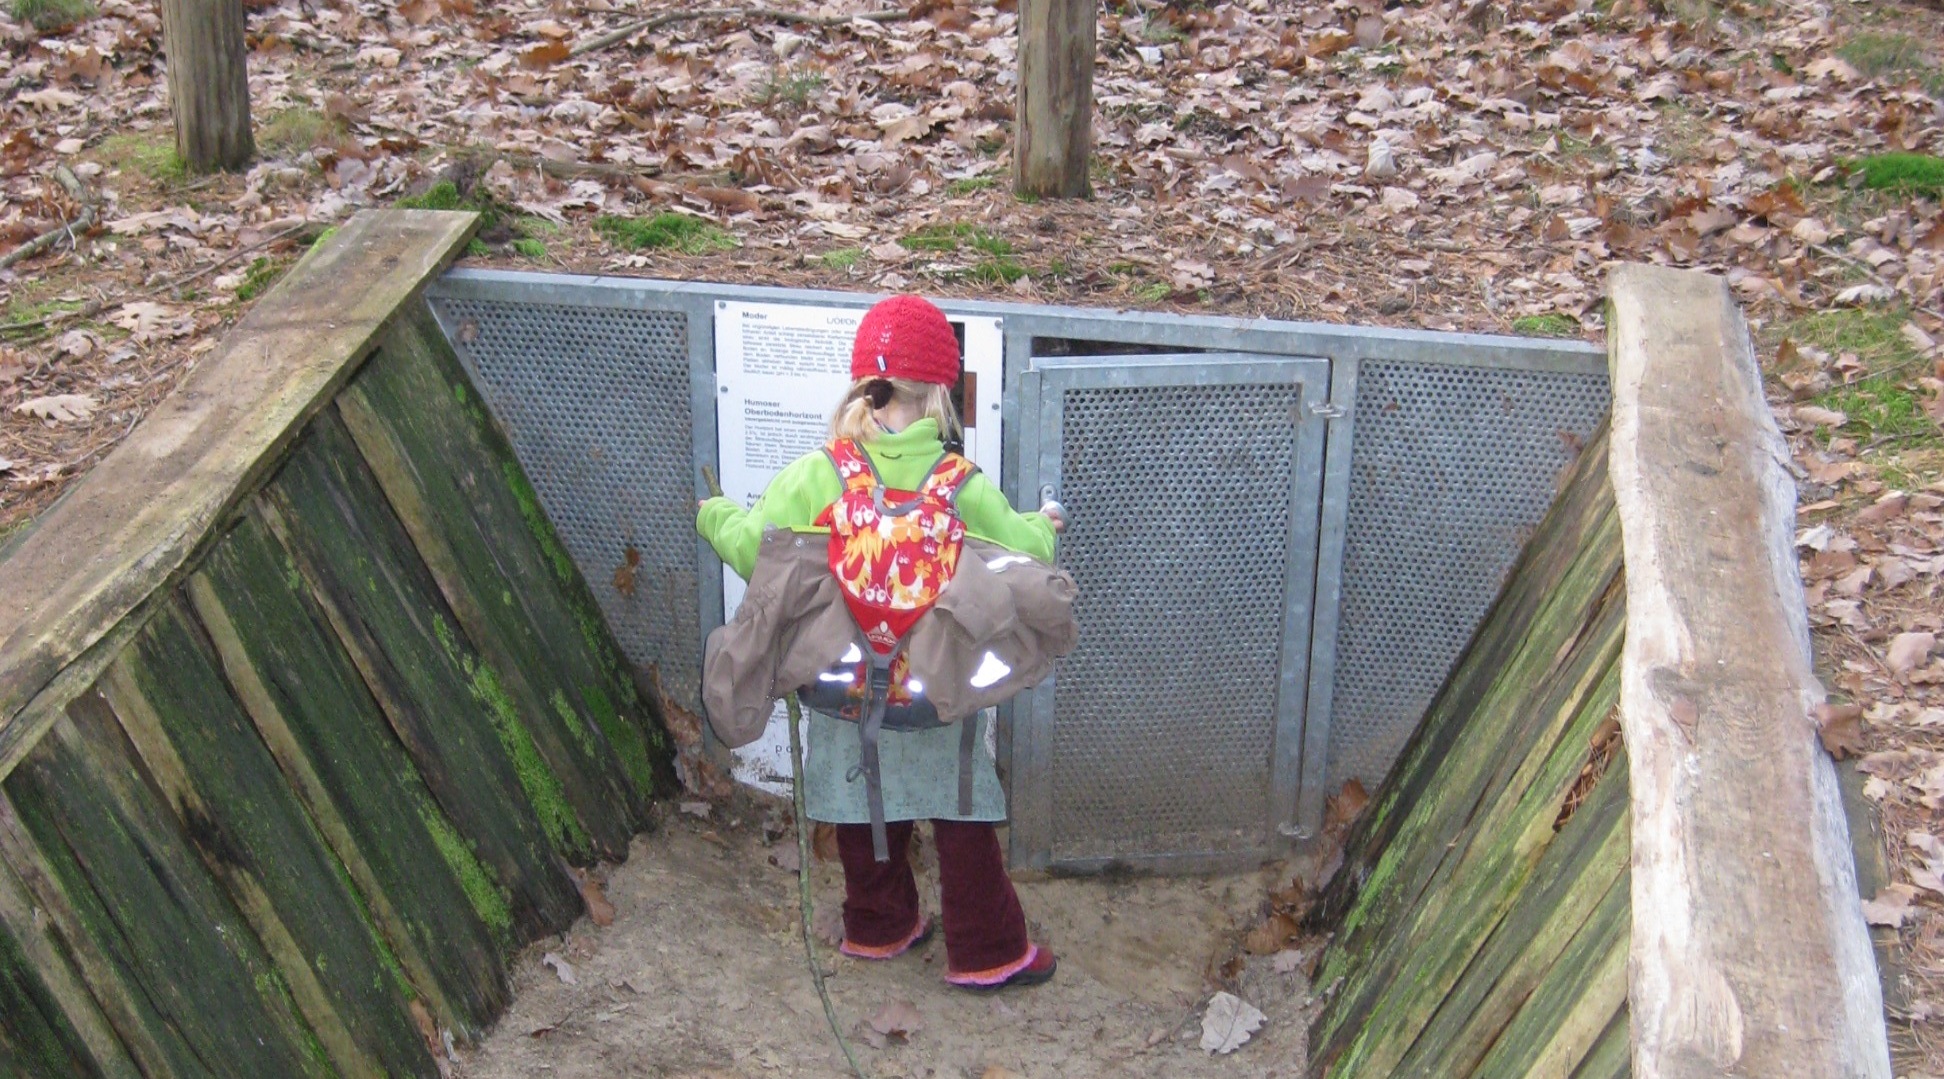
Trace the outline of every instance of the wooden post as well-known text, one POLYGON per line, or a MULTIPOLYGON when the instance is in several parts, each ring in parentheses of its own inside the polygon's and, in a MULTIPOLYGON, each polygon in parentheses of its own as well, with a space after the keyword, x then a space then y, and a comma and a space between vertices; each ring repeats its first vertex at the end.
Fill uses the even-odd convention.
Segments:
POLYGON ((178 152, 191 171, 242 170, 254 155, 246 65, 245 16, 242 0, 163 0, 162 5, 168 81, 178 152))
POLYGON ((1817 740, 1810 710, 1825 696, 1814 672, 1793 541, 1795 501, 1786 448, 1767 406, 1745 325, 1720 277, 1631 264, 1610 278, 1610 356, 1613 390, 1611 469, 1625 547, 1628 618, 1619 713, 1630 761, 1633 931, 1629 969, 1634 1074, 1649 1079, 1734 1075, 1890 1076, 1879 982, 1862 913, 1835 769, 1817 740))
POLYGON ((1054 198, 1084 197, 1090 194, 1089 167, 1093 107, 1092 74, 1095 57, 1096 7, 1094 0, 1021 0, 1020 9, 1014 184, 1017 195, 1054 198))

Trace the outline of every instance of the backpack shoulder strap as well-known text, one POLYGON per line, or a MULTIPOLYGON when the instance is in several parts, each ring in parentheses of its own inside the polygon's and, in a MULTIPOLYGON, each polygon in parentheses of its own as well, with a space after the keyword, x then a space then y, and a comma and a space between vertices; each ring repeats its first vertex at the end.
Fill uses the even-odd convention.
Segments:
POLYGON ((945 452, 935 464, 921 487, 921 494, 933 497, 955 507, 957 498, 964 485, 979 470, 969 459, 959 454, 945 452))
POLYGON ((869 493, 882 488, 883 484, 870 457, 854 439, 834 439, 824 447, 825 454, 831 461, 846 492, 859 491, 869 493))

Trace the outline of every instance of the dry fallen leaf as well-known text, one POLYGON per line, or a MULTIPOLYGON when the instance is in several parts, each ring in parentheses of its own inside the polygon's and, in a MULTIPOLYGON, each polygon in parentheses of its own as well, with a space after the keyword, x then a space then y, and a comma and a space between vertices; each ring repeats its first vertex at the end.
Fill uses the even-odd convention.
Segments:
POLYGON ((856 1033, 874 1048, 883 1049, 893 1044, 904 1044, 910 1035, 923 1027, 923 1018, 910 1000, 895 1000, 882 1006, 857 1025, 856 1033))
POLYGON ((1245 1044, 1262 1024, 1266 1017, 1259 1009, 1228 992, 1217 992, 1210 1000, 1203 1017, 1200 1047, 1212 1054, 1228 1054, 1245 1044))
POLYGON ((544 70, 568 58, 570 53, 570 46, 562 41, 555 40, 537 44, 521 51, 518 56, 521 65, 531 70, 544 70))
POLYGON ((1294 973, 1305 965, 1306 956, 1304 951, 1300 949, 1290 949, 1278 953, 1273 957, 1272 968, 1275 973, 1282 974, 1294 973))
POLYGON ((567 985, 575 985, 579 981, 572 965, 556 952, 546 952, 542 958, 542 965, 554 969, 560 981, 567 985))
POLYGON ((1837 705, 1830 702, 1817 705, 1814 712, 1820 740, 1825 750, 1838 760, 1859 755, 1863 747, 1861 724, 1864 709, 1854 704, 1837 705))
POLYGON ((1243 946, 1249 953, 1257 955, 1269 955, 1279 952, 1287 941, 1296 935, 1299 929, 1296 921, 1286 914, 1275 913, 1244 936, 1243 946))
POLYGON ((1891 884, 1880 889, 1874 898, 1861 901, 1867 924, 1898 929, 1910 914, 1917 889, 1908 884, 1891 884))
POLYGON ((615 921, 616 908, 605 896, 602 885, 585 870, 574 866, 573 875, 588 911, 590 919, 598 926, 609 926, 615 921))
POLYGON ((62 394, 32 398, 21 402, 15 406, 15 411, 50 421, 63 422, 75 422, 87 420, 99 406, 99 402, 91 396, 84 394, 62 394))
POLYGON ((1843 412, 1810 405, 1801 405, 1794 408, 1794 414, 1799 421, 1818 427, 1841 427, 1849 421, 1847 415, 1843 412))
POLYGON ((1936 636, 1928 632, 1905 632, 1893 638, 1886 652, 1886 664, 1895 674, 1906 674, 1925 663, 1936 644, 1936 636))

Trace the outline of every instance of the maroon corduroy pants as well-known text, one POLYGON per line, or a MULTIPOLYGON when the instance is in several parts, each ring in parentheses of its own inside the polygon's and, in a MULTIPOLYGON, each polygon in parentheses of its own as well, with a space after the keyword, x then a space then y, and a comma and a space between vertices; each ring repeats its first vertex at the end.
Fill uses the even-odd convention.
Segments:
MULTIPOLYGON (((932 820, 939 861, 941 915, 949 969, 953 974, 986 971, 1019 961, 1027 952, 1029 941, 1024 913, 1008 875, 993 823, 932 820)), ((887 822, 889 862, 875 862, 869 824, 835 825, 846 884, 844 922, 847 939, 857 944, 874 947, 897 943, 911 935, 920 914, 919 897, 909 860, 912 821, 887 822)))

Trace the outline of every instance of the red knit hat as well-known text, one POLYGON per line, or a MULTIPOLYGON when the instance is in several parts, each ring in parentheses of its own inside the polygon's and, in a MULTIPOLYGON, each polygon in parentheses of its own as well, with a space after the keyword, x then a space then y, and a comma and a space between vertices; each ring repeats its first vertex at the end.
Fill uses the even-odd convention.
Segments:
POLYGON ((958 341, 945 315, 933 304, 918 296, 902 295, 885 299, 868 310, 858 326, 854 342, 851 372, 854 381, 874 377, 893 378, 951 386, 957 382, 961 370, 958 341))

